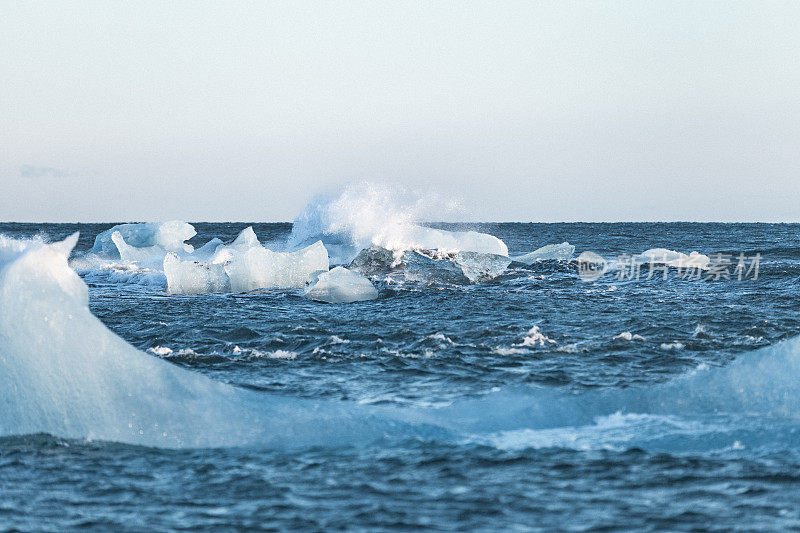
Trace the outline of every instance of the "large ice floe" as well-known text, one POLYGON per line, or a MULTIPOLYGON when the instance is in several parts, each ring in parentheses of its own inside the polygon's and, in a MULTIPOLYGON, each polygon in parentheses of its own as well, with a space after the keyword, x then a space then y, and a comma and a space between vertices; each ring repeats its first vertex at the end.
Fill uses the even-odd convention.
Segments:
POLYGON ((286 287, 303 288, 313 273, 322 270, 327 271, 329 267, 328 255, 325 246, 318 240, 313 244, 295 252, 275 252, 260 246, 254 246, 242 252, 235 253, 226 265, 225 269, 230 279, 231 289, 235 292, 242 292, 271 287, 286 287))

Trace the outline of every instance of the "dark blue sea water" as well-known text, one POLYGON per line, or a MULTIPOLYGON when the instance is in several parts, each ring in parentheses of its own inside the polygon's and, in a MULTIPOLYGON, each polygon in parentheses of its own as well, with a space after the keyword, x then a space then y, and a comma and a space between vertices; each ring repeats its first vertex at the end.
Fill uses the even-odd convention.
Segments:
MULTIPOLYGON (((580 281, 575 261, 517 265, 491 281, 474 285, 378 283, 379 299, 351 304, 325 304, 306 300, 295 290, 265 290, 242 294, 168 295, 161 286, 85 272, 92 312, 109 328, 138 349, 219 381, 280 396, 332 402, 341 407, 372 405, 407 410, 421 427, 433 420, 442 431, 388 431, 378 439, 327 442, 323 433, 313 445, 207 449, 160 449, 107 442, 63 439, 60 435, 23 435, 0 438, 0 530, 380 530, 654 530, 777 531, 800 528, 800 346, 794 341, 800 331, 800 225, 663 223, 575 224, 437 224, 448 230, 473 229, 503 238, 513 256, 562 240, 609 258, 661 247, 687 253, 760 255, 758 279, 687 280, 679 277, 621 280, 611 271, 595 282, 580 281)), ((0 233, 17 239, 41 233, 56 241, 79 229, 78 257, 109 224, 3 224, 0 233)), ((195 246, 215 236, 228 241, 249 223, 196 223, 195 246)), ((286 239, 291 224, 252 224, 261 242, 286 239)))

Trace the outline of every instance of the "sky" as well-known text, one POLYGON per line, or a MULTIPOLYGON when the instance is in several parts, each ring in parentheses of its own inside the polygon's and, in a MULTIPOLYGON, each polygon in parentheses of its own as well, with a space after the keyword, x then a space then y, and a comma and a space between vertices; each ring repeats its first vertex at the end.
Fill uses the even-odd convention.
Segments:
POLYGON ((459 201, 460 212, 447 218, 468 221, 800 221, 800 2, 600 1, 313 2, 91 1, 24 2, 0 0, 0 220, 7 221, 291 221, 314 195, 360 181, 400 184, 419 194, 459 201))

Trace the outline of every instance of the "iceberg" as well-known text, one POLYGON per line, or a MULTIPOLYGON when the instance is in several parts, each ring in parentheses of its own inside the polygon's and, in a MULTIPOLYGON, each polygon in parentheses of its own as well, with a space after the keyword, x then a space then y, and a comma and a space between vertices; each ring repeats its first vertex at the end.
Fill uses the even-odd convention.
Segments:
POLYGON ((230 292, 231 288, 230 280, 223 264, 211 263, 205 263, 194 261, 182 261, 175 252, 169 252, 164 259, 163 267, 167 282, 167 292, 175 294, 202 294, 207 293, 230 292))
POLYGON ((131 247, 140 248, 158 246, 167 251, 180 251, 188 253, 193 252, 193 247, 183 242, 195 236, 196 232, 193 226, 185 222, 179 221, 171 221, 159 223, 135 223, 116 225, 98 235, 90 252, 113 258, 119 257, 118 248, 111 238, 115 232, 119 232, 123 240, 131 247))
POLYGON ((319 273, 316 279, 312 279, 304 293, 307 298, 317 301, 332 303, 347 303, 377 299, 378 292, 369 279, 363 275, 340 266, 338 266, 328 271, 319 273))
POLYGON ((244 251, 234 251, 230 260, 224 267, 230 280, 231 290, 235 292, 244 292, 267 288, 288 287, 303 288, 313 273, 322 270, 328 270, 329 262, 327 250, 320 240, 315 243, 295 252, 275 252, 259 246, 254 246, 244 251))
POLYGON ((537 249, 530 253, 519 256, 513 257, 513 261, 527 265, 531 265, 536 262, 548 260, 570 261, 574 253, 575 247, 567 242, 559 244, 549 244, 537 249))

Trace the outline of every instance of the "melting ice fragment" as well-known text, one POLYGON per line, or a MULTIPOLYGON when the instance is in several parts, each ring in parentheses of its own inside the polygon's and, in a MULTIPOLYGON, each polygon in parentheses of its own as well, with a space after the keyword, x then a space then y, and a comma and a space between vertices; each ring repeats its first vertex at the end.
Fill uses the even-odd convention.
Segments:
POLYGON ((192 252, 193 247, 183 242, 195 236, 196 232, 193 226, 185 222, 179 221, 167 221, 169 222, 135 223, 117 225, 99 234, 96 238, 91 253, 103 255, 114 258, 118 257, 118 248, 111 238, 115 232, 119 232, 125 243, 133 248, 140 248, 158 246, 168 251, 192 252))
POLYGON ((225 270, 225 264, 205 263, 194 261, 183 261, 172 251, 164 259, 163 266, 167 281, 167 292, 177 294, 198 294, 224 292, 230 292, 231 288, 230 280, 225 270))
POLYGON ((119 231, 114 231, 111 236, 112 241, 118 250, 118 254, 122 261, 127 263, 140 262, 155 262, 160 261, 166 253, 165 249, 158 245, 143 247, 134 247, 126 243, 122 235, 119 231))
POLYGON ((463 273, 471 282, 475 283, 488 280, 496 277, 505 271, 511 262, 511 259, 505 256, 493 254, 463 251, 455 255, 454 262, 461 267, 463 273))
POLYGON ((575 247, 567 242, 557 244, 549 244, 527 254, 519 256, 513 257, 513 261, 529 265, 539 261, 549 260, 570 261, 574 253, 575 247))
MULTIPOLYGON (((231 261, 225 265, 225 269, 230 279, 231 290, 235 292, 243 292, 266 288, 287 287, 303 288, 313 272, 329 269, 329 262, 327 250, 320 240, 315 243, 295 252, 282 253, 269 250, 260 246, 254 246, 244 251, 233 251, 231 261)), ((232 246, 236 245, 235 241, 232 246)))
POLYGON ((377 298, 378 292, 369 279, 363 275, 340 266, 336 266, 332 270, 319 273, 315 280, 311 281, 305 292, 305 296, 313 300, 331 303, 346 303, 370 300, 377 298))
POLYGON ((644 263, 663 264, 668 266, 683 267, 693 267, 703 269, 707 269, 710 261, 709 257, 696 251, 692 251, 689 255, 679 252, 663 248, 656 248, 647 250, 641 254, 633 257, 639 263, 644 263))

